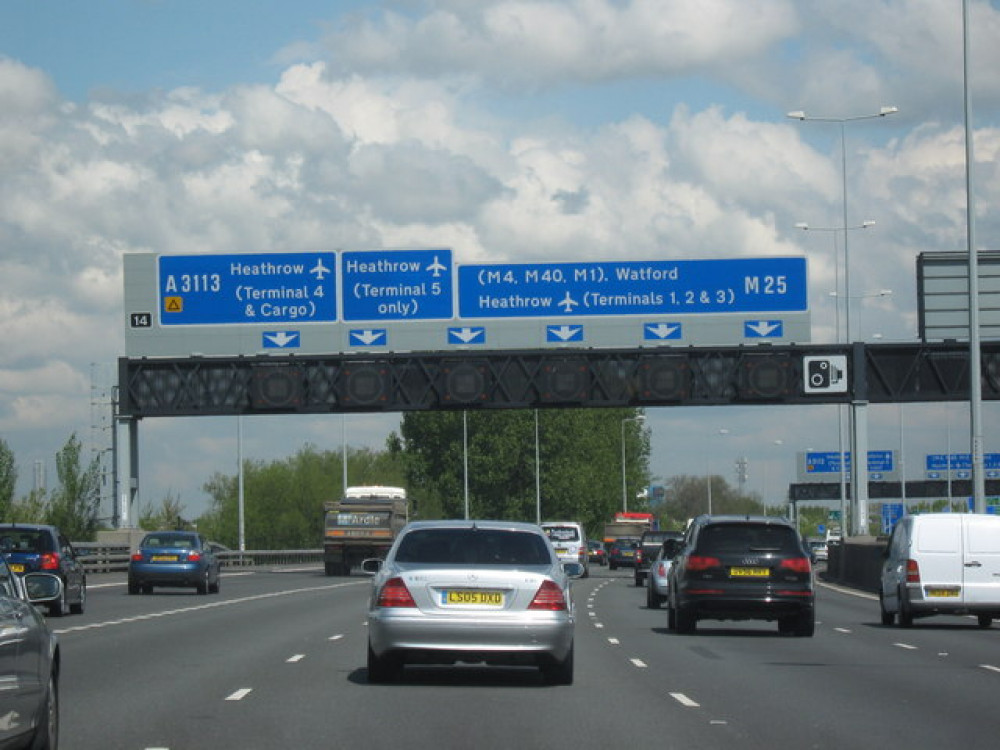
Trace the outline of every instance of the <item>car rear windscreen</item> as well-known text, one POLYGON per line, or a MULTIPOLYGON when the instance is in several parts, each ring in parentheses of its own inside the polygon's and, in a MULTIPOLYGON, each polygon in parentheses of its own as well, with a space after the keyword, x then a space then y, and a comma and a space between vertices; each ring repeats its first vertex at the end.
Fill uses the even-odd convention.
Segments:
POLYGON ((486 565, 550 565, 552 561, 546 541, 538 534, 506 530, 465 529, 418 529, 407 534, 401 541, 394 559, 400 563, 486 565))
POLYGON ((709 550, 719 553, 767 552, 795 553, 801 551, 794 530, 784 526, 761 524, 713 524, 705 527, 700 533, 697 545, 700 550, 709 550))

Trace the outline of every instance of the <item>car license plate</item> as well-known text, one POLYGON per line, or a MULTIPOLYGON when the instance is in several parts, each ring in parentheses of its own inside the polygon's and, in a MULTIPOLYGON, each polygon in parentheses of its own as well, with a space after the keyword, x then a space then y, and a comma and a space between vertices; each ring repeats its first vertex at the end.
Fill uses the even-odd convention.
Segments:
POLYGON ((10 570, 15 573, 25 573, 25 565, 18 563, 10 563, 9 566, 10 570))
POLYGON ((928 587, 924 590, 927 597, 958 597, 960 593, 959 589, 956 587, 928 587))
POLYGON ((623 554, 624 557, 632 557, 634 556, 634 552, 630 550, 628 551, 624 551, 623 554))
POLYGON ((444 606, 467 605, 489 607, 502 607, 504 603, 504 595, 502 591, 488 590, 453 590, 445 590, 442 595, 442 602, 444 606))
POLYGON ((751 567, 734 567, 730 569, 730 576, 733 577, 758 578, 764 578, 769 577, 769 568, 751 567))
POLYGON ((153 562, 178 562, 178 555, 152 555, 150 559, 153 562))

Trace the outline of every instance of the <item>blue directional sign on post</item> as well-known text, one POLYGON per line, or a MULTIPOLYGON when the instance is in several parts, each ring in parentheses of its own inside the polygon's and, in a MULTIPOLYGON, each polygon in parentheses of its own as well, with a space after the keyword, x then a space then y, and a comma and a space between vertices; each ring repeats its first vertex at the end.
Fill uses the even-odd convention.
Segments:
POLYGON ((248 323, 268 324, 282 323, 333 322, 337 318, 336 257, 333 252, 224 255, 163 255, 158 258, 159 317, 161 326, 248 323))
POLYGON ((767 312, 799 312, 808 310, 806 260, 800 257, 765 257, 718 260, 701 260, 552 263, 460 266, 458 276, 460 318, 500 318, 643 315, 767 312))
POLYGON ((449 319, 453 317, 453 295, 451 250, 446 249, 422 250, 343 252, 341 267, 343 298, 343 320, 348 321, 373 321, 449 319))
MULTIPOLYGON (((819 452, 811 451, 806 454, 806 474, 821 473, 840 473, 841 469, 840 453, 836 451, 830 452, 819 452)), ((868 452, 867 471, 871 473, 890 473, 894 471, 894 464, 893 451, 889 450, 882 451, 874 450, 868 452)), ((851 452, 845 450, 844 455, 845 466, 844 471, 851 471, 851 452)))

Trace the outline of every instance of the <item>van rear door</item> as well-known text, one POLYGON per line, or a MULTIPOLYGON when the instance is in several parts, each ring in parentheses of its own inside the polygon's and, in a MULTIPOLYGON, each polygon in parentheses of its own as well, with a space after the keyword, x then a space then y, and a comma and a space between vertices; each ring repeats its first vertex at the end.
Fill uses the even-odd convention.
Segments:
POLYGON ((964 532, 964 551, 963 560, 965 604, 1000 604, 1000 516, 966 515, 965 519, 964 532))
POLYGON ((959 514, 915 517, 912 553, 918 562, 922 593, 924 598, 945 597, 954 605, 963 601, 964 593, 963 589, 962 518, 959 514))

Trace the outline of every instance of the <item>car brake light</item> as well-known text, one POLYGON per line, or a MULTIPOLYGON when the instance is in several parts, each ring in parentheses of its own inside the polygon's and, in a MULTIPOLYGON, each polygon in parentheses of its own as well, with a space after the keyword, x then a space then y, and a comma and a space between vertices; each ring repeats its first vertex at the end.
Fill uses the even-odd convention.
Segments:
POLYGON ((917 561, 909 558, 906 562, 906 583, 920 583, 920 576, 919 567, 917 561))
POLYGON ((566 610, 567 606, 565 598, 561 589, 556 583, 550 580, 544 580, 528 607, 529 610, 544 610, 555 611, 566 610))
POLYGON ((403 579, 399 577, 395 577, 388 580, 381 589, 375 606, 390 608, 416 607, 416 604, 403 579))
POLYGON ((134 551, 131 556, 131 560, 137 562, 141 562, 143 558, 143 555, 141 551, 134 551))
POLYGON ((43 553, 40 557, 40 570, 59 570, 60 559, 59 554, 55 553, 43 553))
POLYGON ((797 557, 782 560, 779 565, 779 569, 786 570, 796 573, 806 574, 811 572, 811 564, 808 558, 804 557, 797 557))
POLYGON ((687 558, 687 569, 694 571, 700 571, 721 566, 719 558, 708 556, 692 555, 687 558))
POLYGON ((202 556, 200 552, 193 551, 188 553, 188 560, 192 562, 197 562, 201 560, 202 556))
POLYGON ((666 576, 667 572, 665 564, 661 562, 657 564, 657 576, 662 578, 666 576))

